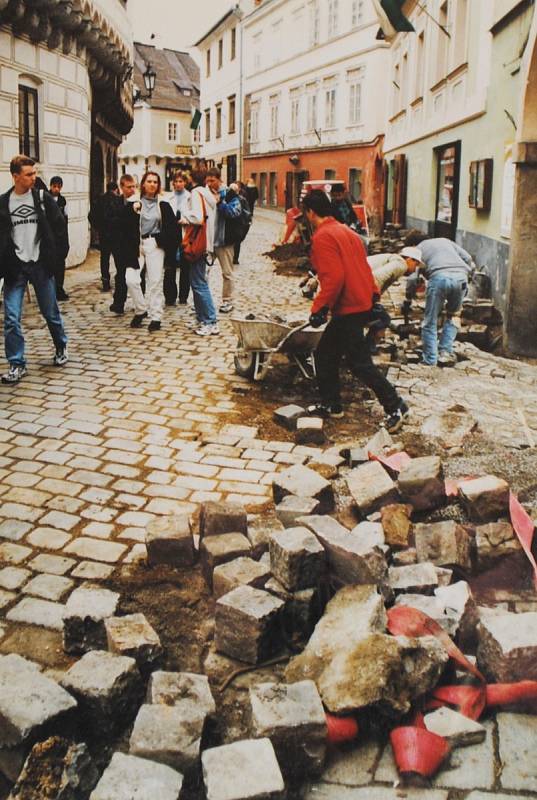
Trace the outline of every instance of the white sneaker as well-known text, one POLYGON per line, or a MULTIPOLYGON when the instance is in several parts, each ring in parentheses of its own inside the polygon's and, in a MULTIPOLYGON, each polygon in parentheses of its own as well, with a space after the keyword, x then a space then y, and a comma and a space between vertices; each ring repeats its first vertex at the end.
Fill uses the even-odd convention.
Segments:
POLYGON ((446 351, 440 351, 437 362, 438 366, 444 367, 448 367, 453 366, 457 363, 457 358, 454 353, 450 353, 446 351))
POLYGON ((230 313, 233 309, 233 304, 229 301, 224 301, 219 308, 220 313, 230 313))
POLYGON ((201 336, 218 335, 220 332, 217 324, 216 323, 212 324, 204 324, 195 330, 196 334, 201 336))

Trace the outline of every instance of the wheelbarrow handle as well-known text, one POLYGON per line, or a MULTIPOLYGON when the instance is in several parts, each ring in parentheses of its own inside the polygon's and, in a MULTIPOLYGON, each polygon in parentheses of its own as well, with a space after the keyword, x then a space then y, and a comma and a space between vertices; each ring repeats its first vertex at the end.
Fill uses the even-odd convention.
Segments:
POLYGON ((282 340, 279 344, 276 350, 281 351, 283 347, 290 338, 294 334, 305 329, 305 328, 309 327, 309 320, 297 327, 292 329, 282 340))

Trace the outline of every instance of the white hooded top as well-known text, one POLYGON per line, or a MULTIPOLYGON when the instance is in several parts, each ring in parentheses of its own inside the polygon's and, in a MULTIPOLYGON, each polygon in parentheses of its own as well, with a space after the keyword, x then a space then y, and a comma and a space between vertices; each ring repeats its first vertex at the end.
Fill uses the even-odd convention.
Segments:
POLYGON ((217 204, 216 199, 210 190, 206 187, 198 186, 192 189, 188 205, 182 212, 182 220, 192 224, 201 224, 203 221, 203 207, 201 199, 202 195, 205 202, 205 208, 207 216, 207 226, 206 230, 207 236, 207 252, 214 252, 214 240, 216 213, 216 208, 217 204))

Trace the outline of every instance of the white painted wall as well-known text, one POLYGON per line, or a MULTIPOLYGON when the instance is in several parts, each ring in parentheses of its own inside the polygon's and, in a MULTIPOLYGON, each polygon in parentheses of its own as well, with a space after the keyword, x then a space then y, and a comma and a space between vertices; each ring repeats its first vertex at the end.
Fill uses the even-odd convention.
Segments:
POLYGON ((378 23, 371 0, 277 0, 258 8, 243 20, 245 75, 244 95, 250 95, 253 108, 250 126, 250 153, 274 152, 282 149, 348 144, 372 141, 383 132, 386 84, 385 78, 390 58, 388 45, 375 39, 378 23), (351 112, 352 92, 360 93, 359 111, 351 112), (308 118, 313 102, 316 102, 316 125, 308 118), (298 114, 292 104, 298 99, 298 114), (258 112, 256 129, 256 107, 258 112))
POLYGON ((12 184, 9 168, 10 159, 19 152, 18 121, 18 84, 27 81, 38 89, 40 155, 39 174, 47 184, 53 175, 60 174, 64 182, 63 192, 67 200, 67 211, 69 215, 69 233, 71 246, 68 261, 69 266, 85 260, 89 239, 88 221, 91 96, 88 73, 85 64, 85 56, 64 55, 24 38, 15 38, 7 28, 2 28, 0 34, 0 190, 5 192, 12 184))

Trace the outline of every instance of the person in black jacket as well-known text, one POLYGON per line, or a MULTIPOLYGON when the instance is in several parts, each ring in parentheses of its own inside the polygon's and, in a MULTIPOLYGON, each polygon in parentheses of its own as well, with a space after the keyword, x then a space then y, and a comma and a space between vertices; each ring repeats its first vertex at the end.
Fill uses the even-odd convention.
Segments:
POLYGON ((106 192, 99 197, 90 211, 89 220, 92 226, 98 231, 100 251, 100 268, 103 293, 111 290, 110 277, 110 256, 114 255, 114 262, 117 270, 117 262, 115 246, 117 242, 116 233, 116 228, 121 205, 118 186, 115 181, 109 181, 106 186, 106 192))
POLYGON ((58 301, 65 301, 69 299, 68 295, 65 291, 64 287, 65 273, 65 263, 69 250, 68 223, 68 215, 66 209, 66 199, 61 193, 63 186, 63 179, 59 176, 53 176, 50 181, 49 188, 50 193, 55 200, 60 211, 64 217, 65 225, 65 237, 61 247, 57 250, 57 262, 55 271, 56 295, 58 301))
POLYGON ((10 169, 14 186, 0 197, 0 277, 4 277, 4 336, 6 356, 10 366, 9 371, 1 379, 4 384, 17 384, 26 374, 25 344, 21 324, 22 309, 26 285, 30 282, 34 287, 40 311, 47 323, 55 348, 53 363, 57 366, 63 366, 67 361, 67 338, 58 306, 54 278, 58 252, 65 240, 65 221, 53 197, 46 191, 35 191, 36 169, 34 160, 24 155, 18 155, 11 160, 10 169))
POLYGON ((143 176, 140 185, 141 200, 128 205, 123 213, 120 239, 128 260, 126 267, 126 282, 128 291, 134 304, 135 314, 131 322, 131 327, 136 328, 141 327, 144 317, 149 316, 148 332, 160 331, 164 303, 163 282, 164 266, 175 267, 177 249, 179 245, 180 235, 175 214, 169 203, 158 198, 161 192, 161 180, 158 173, 148 171, 143 176), (133 253, 141 248, 146 270, 146 297, 142 294, 139 264, 133 253))
POLYGON ((113 300, 109 310, 116 314, 123 315, 125 302, 127 297, 126 270, 129 266, 138 266, 139 248, 139 222, 136 216, 130 216, 126 213, 131 203, 131 199, 136 191, 136 183, 134 177, 129 174, 123 174, 120 179, 120 194, 111 209, 114 238, 113 253, 116 267, 116 271, 113 300))

